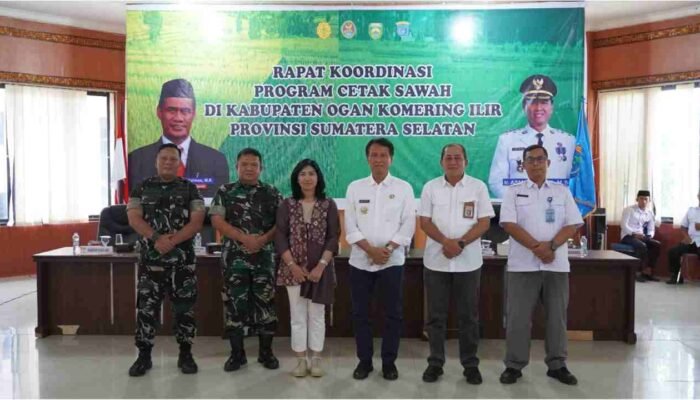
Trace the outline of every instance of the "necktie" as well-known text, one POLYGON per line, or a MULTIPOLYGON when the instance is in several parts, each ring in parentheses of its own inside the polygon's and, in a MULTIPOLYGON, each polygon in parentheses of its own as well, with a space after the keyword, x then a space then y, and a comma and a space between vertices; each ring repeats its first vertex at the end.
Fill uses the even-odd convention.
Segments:
POLYGON ((537 133, 536 136, 538 140, 537 145, 541 146, 543 145, 543 141, 542 140, 543 134, 541 133, 537 133))
MULTIPOLYGON (((179 177, 183 177, 185 174, 185 165, 183 161, 181 160, 177 170, 177 176, 179 177)), ((181 153, 183 152, 183 148, 180 146, 177 147, 180 149, 181 153)))

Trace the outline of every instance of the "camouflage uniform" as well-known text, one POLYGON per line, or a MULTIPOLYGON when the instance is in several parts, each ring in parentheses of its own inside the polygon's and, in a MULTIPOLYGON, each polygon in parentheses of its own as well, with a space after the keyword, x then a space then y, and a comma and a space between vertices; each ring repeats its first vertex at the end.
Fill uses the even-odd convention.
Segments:
MULTIPOLYGON (((271 335, 275 334, 277 318, 274 307, 275 279, 274 242, 268 242, 258 253, 250 254, 237 242, 225 236, 223 244, 222 259, 224 280, 222 295, 225 307, 225 332, 228 337, 245 335, 245 327, 249 328, 247 334, 271 335)), ((276 211, 283 198, 277 189, 270 185, 261 182, 256 185, 246 185, 238 182, 221 185, 214 198, 209 211, 210 215, 221 215, 231 225, 247 234, 263 235, 275 226, 276 211)))
MULTIPOLYGON (((174 313, 174 325, 175 335, 178 343, 191 345, 196 332, 196 326, 193 307, 197 296, 197 281, 195 271, 196 259, 192 239, 178 244, 171 252, 161 255, 154 247, 155 241, 142 237, 140 241, 138 294, 137 299, 137 326, 135 338, 137 347, 141 350, 149 350, 153 345, 160 309, 164 295, 169 294, 174 313)), ((144 220, 159 234, 171 234, 182 229, 190 221, 190 212, 205 210, 203 199, 195 185, 181 177, 169 182, 164 182, 157 176, 145 180, 132 190, 127 209, 142 209, 144 220)))

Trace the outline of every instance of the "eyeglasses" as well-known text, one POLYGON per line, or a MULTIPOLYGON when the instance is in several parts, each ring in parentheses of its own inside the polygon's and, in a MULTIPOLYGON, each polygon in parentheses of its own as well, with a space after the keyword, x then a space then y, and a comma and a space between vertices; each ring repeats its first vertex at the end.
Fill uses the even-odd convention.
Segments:
POLYGON ((546 156, 540 156, 538 157, 526 157, 525 160, 526 163, 531 164, 540 163, 544 162, 548 160, 546 156))

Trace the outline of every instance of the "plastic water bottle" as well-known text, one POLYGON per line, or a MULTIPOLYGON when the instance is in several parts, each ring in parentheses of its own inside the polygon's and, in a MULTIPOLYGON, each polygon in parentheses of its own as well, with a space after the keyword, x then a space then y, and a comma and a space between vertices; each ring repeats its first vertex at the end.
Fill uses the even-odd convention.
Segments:
POLYGON ((80 238, 78 233, 76 231, 72 236, 72 241, 73 253, 75 254, 79 254, 80 252, 80 238))
POLYGON ((200 249, 202 246, 202 238, 200 233, 199 232, 195 234, 194 241, 194 245, 195 249, 200 249))
POLYGON ((588 252, 588 241, 586 236, 581 236, 580 241, 581 252, 581 256, 583 257, 587 256, 588 252))

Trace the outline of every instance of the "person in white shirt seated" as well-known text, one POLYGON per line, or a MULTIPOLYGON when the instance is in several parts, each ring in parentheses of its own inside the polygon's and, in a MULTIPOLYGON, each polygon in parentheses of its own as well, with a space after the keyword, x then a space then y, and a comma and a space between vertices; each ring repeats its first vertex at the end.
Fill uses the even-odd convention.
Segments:
POLYGON ((683 284, 683 279, 679 272, 681 267, 680 259, 682 255, 690 253, 697 253, 700 257, 700 191, 697 196, 699 206, 689 208, 681 223, 681 229, 683 236, 681 243, 677 246, 669 250, 668 257, 670 273, 670 279, 665 283, 672 284, 683 284))
POLYGON ((655 231, 655 217, 653 211, 650 206, 650 192, 647 190, 639 190, 636 198, 637 204, 625 208, 622 215, 621 226, 621 242, 625 244, 631 245, 634 249, 636 257, 642 260, 642 269, 636 278, 638 282, 655 281, 660 280, 652 275, 660 253, 660 241, 653 239, 655 231))

